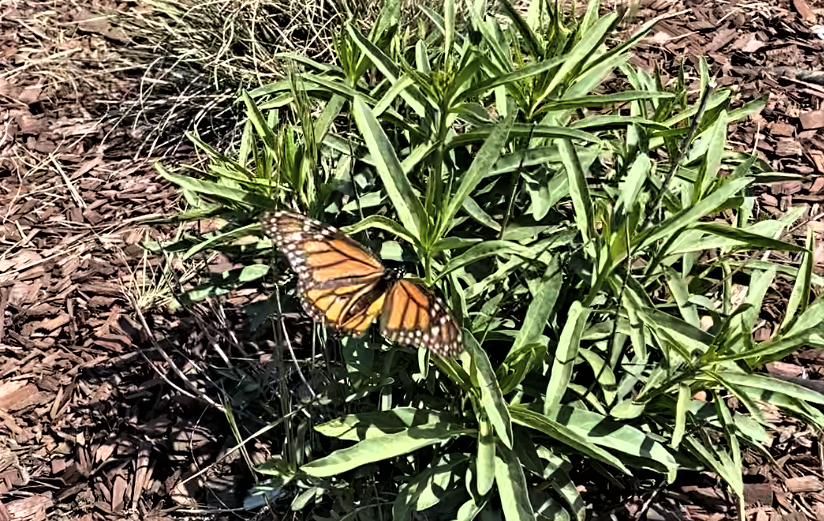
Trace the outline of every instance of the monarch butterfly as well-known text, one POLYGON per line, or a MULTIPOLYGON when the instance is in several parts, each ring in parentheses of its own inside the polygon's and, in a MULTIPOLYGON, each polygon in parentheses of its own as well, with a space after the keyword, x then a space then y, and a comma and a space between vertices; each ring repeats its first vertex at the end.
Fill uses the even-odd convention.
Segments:
POLYGON ((314 320, 328 324, 341 331, 360 337, 380 315, 382 334, 391 341, 412 346, 425 346, 440 357, 451 358, 463 351, 460 329, 443 301, 420 286, 403 279, 401 271, 386 268, 378 258, 370 254, 358 243, 337 229, 301 215, 283 211, 264 214, 262 221, 263 230, 272 238, 298 276, 297 293, 305 310, 314 320))

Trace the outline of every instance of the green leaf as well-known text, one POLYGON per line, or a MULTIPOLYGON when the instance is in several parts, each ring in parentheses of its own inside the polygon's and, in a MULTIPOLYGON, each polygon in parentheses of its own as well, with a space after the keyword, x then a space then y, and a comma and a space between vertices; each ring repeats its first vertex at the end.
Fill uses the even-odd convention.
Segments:
POLYGON ((536 519, 529 497, 529 490, 522 466, 512 450, 506 447, 498 446, 495 464, 495 477, 504 517, 508 521, 526 521, 536 519))
MULTIPOLYGON (((632 91, 622 91, 617 93, 602 95, 592 95, 579 98, 557 100, 548 102, 542 108, 542 112, 565 110, 581 108, 599 107, 614 104, 656 99, 665 99, 674 97, 672 93, 660 92, 632 91)), ((650 121, 654 125, 660 125, 650 121)))
POLYGON ((723 451, 717 450, 713 447, 705 447, 699 440, 692 436, 688 436, 684 439, 686 447, 709 467, 722 477, 739 496, 743 496, 743 485, 740 468, 735 468, 734 464, 723 451))
POLYGON ((435 279, 436 282, 449 273, 474 263, 484 258, 492 256, 506 254, 506 253, 528 256, 530 251, 516 243, 505 241, 487 241, 474 245, 462 254, 454 258, 443 268, 435 279))
POLYGON ((618 18, 617 13, 610 13, 600 19, 583 37, 575 46, 569 54, 563 65, 559 69, 553 76, 549 84, 539 96, 535 102, 535 106, 539 105, 545 98, 553 94, 556 88, 564 82, 568 82, 571 78, 571 73, 582 64, 589 60, 595 50, 603 41, 608 32, 616 22, 618 18))
POLYGON ((499 367, 496 373, 503 394, 505 395, 513 391, 524 379, 530 372, 542 364, 547 352, 547 345, 545 341, 526 344, 510 351, 506 358, 499 367))
POLYGON ((566 60, 567 56, 562 56, 548 60, 545 60, 529 64, 514 71, 495 76, 485 81, 464 96, 465 99, 473 99, 477 97, 481 97, 498 86, 511 84, 522 80, 548 71, 558 66, 566 60))
MULTIPOLYGON (((591 143, 598 143, 599 139, 594 135, 590 133, 566 127, 543 125, 513 124, 509 132, 509 137, 519 137, 526 138, 531 135, 533 139, 542 138, 563 139, 563 138, 579 140, 591 143)), ((493 126, 490 128, 486 127, 456 135, 447 141, 446 150, 451 150, 459 146, 475 144, 486 140, 497 127, 493 126)))
POLYGON ((315 426, 315 430, 325 436, 351 441, 358 441, 403 431, 409 428, 426 425, 431 426, 441 423, 447 424, 455 422, 455 418, 442 412, 411 407, 399 407, 394 409, 386 411, 367 412, 343 416, 315 426))
POLYGON ((472 335, 468 335, 465 340, 467 351, 471 355, 481 397, 481 404, 495 432, 506 447, 511 449, 513 436, 511 423, 506 404, 491 364, 485 352, 472 335))
POLYGON ((511 347, 507 358, 525 345, 539 341, 554 308, 563 283, 563 275, 558 258, 553 257, 542 277, 539 285, 535 291, 533 299, 528 308, 526 315, 516 338, 511 347))
POLYGON ((824 297, 819 297, 798 317, 790 329, 785 334, 785 336, 794 335, 807 330, 824 322, 824 297))
POLYGON ((212 196, 232 202, 248 205, 263 209, 269 209, 272 205, 272 201, 267 198, 249 191, 228 187, 209 181, 205 181, 186 176, 169 173, 158 163, 154 167, 164 179, 179 186, 184 189, 190 190, 202 195, 212 196))
MULTIPOLYGON (((353 24, 348 23, 346 27, 347 32, 352 38, 355 43, 370 60, 386 77, 394 87, 400 83, 400 74, 399 69, 392 59, 385 54, 376 46, 361 34, 353 24)), ((398 88, 398 92, 402 97, 419 116, 423 116, 426 112, 421 102, 417 99, 420 94, 415 92, 415 90, 411 85, 398 88)), ((381 111, 375 111, 379 114, 383 112, 384 106, 381 111)))
POLYGON ((721 162, 726 142, 727 125, 726 112, 722 111, 712 128, 709 131, 706 138, 709 142, 705 159, 701 166, 698 176, 693 187, 692 203, 695 204, 703 197, 705 191, 716 178, 721 162))
POLYGON ((249 93, 244 91, 241 97, 246 106, 250 120, 269 151, 274 151, 275 145, 275 136, 272 130, 269 126, 265 118, 256 105, 249 93))
POLYGON ((483 497, 489 492, 494 484, 495 474, 495 464, 496 444, 492 426, 484 415, 478 418, 479 427, 475 473, 476 478, 475 482, 478 494, 483 497))
POLYGON ((585 328, 589 313, 589 308, 583 308, 579 301, 574 301, 568 310, 567 320, 559 338, 554 355, 550 378, 547 385, 544 406, 544 414, 548 416, 559 406, 571 378, 582 334, 585 328))
POLYGON ((360 96, 355 96, 353 107, 354 116, 359 129, 376 164, 376 168, 385 188, 402 224, 418 239, 422 238, 426 222, 423 208, 402 168, 390 141, 369 108, 360 96))
POLYGON ((595 237, 594 215, 586 177, 572 142, 568 139, 560 139, 559 144, 559 152, 562 158, 568 176, 570 193, 575 211, 575 220, 585 242, 595 237))
POLYGON ((788 329, 796 319, 798 314, 802 314, 806 311, 809 301, 811 290, 811 282, 814 260, 815 241, 813 229, 808 226, 805 244, 805 251, 800 264, 799 271, 799 275, 794 284, 779 331, 784 331, 788 329))
POLYGON ((679 383, 678 398, 676 403, 675 420, 675 426, 673 430, 670 446, 674 449, 678 449, 686 430, 687 412, 688 414, 692 393, 690 387, 686 382, 679 383))
POLYGON ((468 170, 462 177, 456 193, 449 198, 449 202, 445 212, 441 217, 441 223, 439 236, 443 235, 453 218, 469 196, 488 171, 492 169, 500 156, 502 148, 506 142, 513 122, 516 111, 512 110, 503 121, 498 123, 472 162, 468 170))
POLYGON ((342 227, 340 230, 347 234, 353 235, 366 229, 373 228, 382 229, 406 240, 417 247, 420 245, 416 236, 411 233, 411 232, 395 221, 379 215, 372 215, 365 218, 359 222, 353 225, 342 227))
POLYGON ((799 246, 747 231, 743 229, 723 224, 715 223, 696 223, 688 228, 703 231, 717 236, 735 240, 741 244, 741 247, 746 246, 755 249, 774 250, 778 251, 799 252, 805 251, 804 247, 799 246))
POLYGON ((302 471, 311 476, 318 477, 330 477, 359 467, 363 465, 403 455, 427 446, 436 444, 456 436, 475 433, 474 429, 462 429, 446 424, 437 424, 433 426, 412 427, 397 433, 366 439, 351 447, 338 450, 327 456, 313 461, 301 467, 302 471))
POLYGON ((439 503, 445 492, 449 490, 450 483, 455 480, 456 467, 466 463, 468 456, 457 454, 450 454, 451 458, 446 462, 428 468, 413 478, 398 494, 393 505, 392 518, 399 521, 412 519, 412 512, 420 512, 432 507, 439 503))
POLYGON ((651 161, 647 155, 643 153, 639 153, 636 157, 626 176, 620 183, 620 195, 616 205, 616 215, 623 216, 627 216, 631 211, 638 199, 638 195, 644 184, 651 169, 651 161))
POLYGON ((640 308, 639 315, 647 326, 660 333, 665 332, 669 338, 683 346, 691 353, 696 350, 700 353, 706 352, 709 345, 713 343, 713 336, 706 332, 684 321, 657 309, 640 308))
POLYGON ((620 459, 614 456, 610 452, 599 447, 593 440, 546 416, 531 410, 523 405, 510 405, 509 410, 514 423, 537 430, 566 445, 586 455, 619 469, 627 475, 632 475, 628 468, 624 465, 620 459))
POLYGON ((213 236, 201 242, 196 244, 186 251, 181 258, 183 261, 189 259, 196 254, 202 251, 213 247, 216 245, 223 243, 225 244, 232 240, 247 236, 261 228, 259 222, 224 232, 221 230, 217 231, 213 236))
POLYGON ((692 225, 701 218, 706 216, 726 202, 734 195, 739 193, 753 180, 749 178, 740 178, 729 182, 696 204, 688 207, 667 219, 659 225, 645 233, 640 234, 633 238, 634 245, 640 242, 640 248, 643 249, 648 247, 659 240, 670 237, 679 231, 692 225))
POLYGON ((641 430, 626 423, 617 422, 597 413, 568 406, 561 406, 554 419, 593 443, 611 450, 621 452, 637 458, 653 461, 655 466, 666 469, 669 482, 674 481, 679 466, 672 454, 660 443, 646 434, 641 430))
POLYGON ((724 379, 734 384, 781 393, 800 400, 810 402, 824 406, 824 395, 800 385, 768 376, 724 371, 717 374, 724 379))

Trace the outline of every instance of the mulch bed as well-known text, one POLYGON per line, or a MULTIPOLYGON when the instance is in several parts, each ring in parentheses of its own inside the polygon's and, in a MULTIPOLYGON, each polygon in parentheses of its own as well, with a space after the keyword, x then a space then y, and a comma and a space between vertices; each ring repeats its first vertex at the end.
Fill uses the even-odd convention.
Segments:
MULTIPOLYGON (((266 382, 273 378, 265 363, 269 350, 243 339, 243 320, 232 309, 255 295, 241 295, 201 314, 137 313, 168 297, 168 287, 156 284, 158 272, 181 269, 144 254, 141 241, 168 239, 175 229, 145 226, 151 217, 172 213, 178 193, 158 179, 151 167, 153 159, 186 160, 191 148, 155 135, 146 140, 159 121, 129 119, 115 109, 138 99, 141 78, 132 70, 115 71, 129 38, 91 13, 96 7, 136 8, 137 2, 96 4, 19 1, 3 3, 0 29, 0 215, 0 520, 160 518, 240 508, 250 481, 248 464, 269 458, 264 441, 249 445, 245 454, 228 450, 236 444, 219 404, 224 395, 206 375, 221 372, 242 381, 266 382)), ((639 49, 636 64, 659 67, 672 78, 683 58, 697 66, 696 55, 707 55, 719 85, 737 85, 744 100, 771 95, 763 114, 735 125, 729 142, 739 150, 754 150, 777 171, 804 174, 805 180, 772 185, 759 195, 757 211, 776 216, 803 204, 810 227, 824 231, 824 42, 814 24, 824 22, 823 0, 781 0, 777 2, 644 0, 636 14, 638 22, 666 13, 681 13, 662 22, 639 49)), ((777 415, 772 464, 756 453, 747 454, 747 502, 751 519, 824 519, 824 483, 820 439, 800 424, 777 415)), ((626 491, 590 490, 588 497, 620 519, 645 515, 650 519, 725 519, 735 515, 734 503, 710 476, 628 497, 626 491)), ((803 352, 770 368, 777 374, 814 383, 824 374, 824 357, 817 352, 803 352)), ((255 418, 254 403, 275 403, 276 386, 265 385, 233 404, 248 426, 262 427, 265 420, 255 418)), ((824 245, 816 250, 816 268, 824 268, 824 245)), ((791 237, 802 242, 806 227, 795 227, 791 237)), ((774 302, 775 323, 781 320, 781 302, 774 302)))

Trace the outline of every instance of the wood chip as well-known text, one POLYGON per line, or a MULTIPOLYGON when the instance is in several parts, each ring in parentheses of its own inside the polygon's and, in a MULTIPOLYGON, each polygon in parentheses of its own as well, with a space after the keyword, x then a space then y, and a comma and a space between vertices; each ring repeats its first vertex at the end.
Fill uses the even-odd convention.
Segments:
POLYGON ((819 110, 806 112, 801 114, 800 119, 801 124, 804 129, 815 129, 824 128, 824 109, 819 110))
POLYGON ((811 476, 805 476, 787 479, 785 485, 788 491, 793 493, 810 492, 818 492, 824 489, 822 482, 818 477, 810 475, 811 476))
POLYGON ((772 505, 774 497, 772 485, 769 483, 760 483, 756 484, 745 484, 744 493, 745 503, 747 506, 762 505, 772 505))
POLYGON ((815 13, 806 2, 805 0, 792 0, 792 4, 796 10, 806 22, 812 23, 816 23, 817 17, 815 13))
POLYGON ((792 137, 795 132, 795 127, 786 123, 773 123, 769 128, 770 134, 774 136, 787 137, 792 137))

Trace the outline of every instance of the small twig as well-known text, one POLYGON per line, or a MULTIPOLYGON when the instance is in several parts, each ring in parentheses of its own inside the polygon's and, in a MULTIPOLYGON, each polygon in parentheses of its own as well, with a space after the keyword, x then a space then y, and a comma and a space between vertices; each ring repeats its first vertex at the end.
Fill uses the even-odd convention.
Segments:
POLYGON ((54 156, 55 155, 50 155, 50 158, 66 184, 71 195, 76 204, 81 208, 88 208, 85 202, 80 195, 75 187, 54 156))

